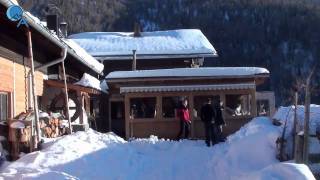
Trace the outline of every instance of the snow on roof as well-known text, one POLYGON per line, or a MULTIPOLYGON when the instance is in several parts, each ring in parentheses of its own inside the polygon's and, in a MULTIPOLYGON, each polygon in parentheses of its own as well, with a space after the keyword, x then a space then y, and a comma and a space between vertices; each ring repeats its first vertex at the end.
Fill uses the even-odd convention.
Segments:
POLYGON ((73 40, 67 39, 62 40, 71 48, 72 48, 79 57, 88 65, 92 68, 95 69, 101 73, 102 73, 103 69, 104 69, 104 65, 101 63, 100 63, 93 57, 89 54, 82 48, 76 43, 73 40))
POLYGON ((108 88, 106 84, 106 81, 104 80, 100 82, 98 79, 86 73, 84 73, 82 77, 82 78, 77 82, 73 84, 78 85, 86 87, 90 87, 107 93, 107 90, 108 88))
POLYGON ((126 71, 117 71, 109 73, 106 77, 106 79, 132 78, 158 77, 208 77, 217 76, 221 77, 236 76, 246 76, 262 74, 269 74, 268 70, 264 68, 252 67, 203 67, 201 68, 180 68, 166 69, 148 70, 126 71))
POLYGON ((178 30, 159 31, 149 32, 142 32, 142 37, 134 37, 132 32, 124 33, 126 32, 90 32, 75 34, 68 37, 76 42, 93 56, 99 56, 106 57, 111 56, 114 60, 118 56, 125 56, 126 59, 131 58, 133 53, 132 50, 136 50, 137 57, 150 56, 154 56, 158 55, 162 56, 179 55, 198 57, 212 57, 218 54, 212 45, 200 30, 196 29, 182 29, 178 30))
POLYGON ((68 51, 68 53, 74 53, 77 59, 87 66, 95 71, 100 74, 101 74, 104 68, 103 64, 100 63, 83 49, 78 44, 71 40, 60 38, 53 32, 48 29, 46 25, 48 24, 45 22, 39 21, 41 20, 29 12, 25 11, 25 16, 31 19, 34 23, 36 25, 42 28, 45 33, 49 34, 49 36, 58 41, 64 46, 69 46, 68 51))

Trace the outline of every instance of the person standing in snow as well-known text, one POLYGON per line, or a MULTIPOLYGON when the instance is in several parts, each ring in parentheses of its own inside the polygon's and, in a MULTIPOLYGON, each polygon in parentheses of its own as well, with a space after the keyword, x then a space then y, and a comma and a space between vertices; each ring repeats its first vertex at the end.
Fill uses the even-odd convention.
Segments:
POLYGON ((207 146, 210 147, 210 146, 212 142, 212 145, 216 144, 218 142, 217 137, 215 131, 215 113, 214 109, 212 105, 212 101, 209 97, 207 101, 203 106, 202 106, 200 114, 202 122, 204 123, 205 131, 205 135, 206 139, 205 141, 207 146))
POLYGON ((215 134, 217 139, 215 139, 219 142, 224 142, 225 140, 225 139, 222 134, 222 126, 224 126, 226 124, 223 118, 222 113, 220 102, 219 100, 214 106, 215 118, 214 116, 215 123, 214 121, 215 134))
POLYGON ((186 99, 184 99, 181 106, 178 110, 177 113, 177 117, 180 121, 180 129, 178 137, 178 139, 181 139, 184 134, 184 138, 188 138, 191 126, 191 122, 190 115, 188 107, 188 100, 186 99))

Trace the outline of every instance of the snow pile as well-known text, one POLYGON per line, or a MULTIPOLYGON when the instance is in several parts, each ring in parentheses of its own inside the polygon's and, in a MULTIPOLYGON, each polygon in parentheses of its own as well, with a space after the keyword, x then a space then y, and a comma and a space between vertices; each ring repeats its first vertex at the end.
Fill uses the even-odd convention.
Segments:
POLYGON ((241 76, 251 76, 261 74, 269 74, 268 70, 264 68, 254 67, 203 67, 199 68, 178 68, 166 69, 148 70, 126 71, 117 71, 109 73, 106 77, 106 79, 127 78, 133 78, 156 77, 218 77, 241 76))
POLYGON ((82 62, 83 60, 85 64, 86 64, 93 69, 97 70, 101 74, 104 68, 104 65, 100 63, 93 57, 89 54, 75 42, 73 40, 69 39, 63 39, 63 40, 70 48, 74 50, 74 51, 81 59, 82 62))
MULTIPOLYGON (((288 119, 287 124, 287 129, 288 129, 287 133, 288 135, 292 133, 293 123, 294 119, 294 115, 295 109, 294 111, 294 106, 291 106, 287 107, 280 107, 276 113, 273 118, 284 122, 288 119)), ((310 105, 310 134, 315 135, 316 133, 316 131, 320 131, 320 105, 312 105, 314 104, 310 105)), ((302 128, 304 125, 304 117, 305 115, 304 106, 299 105, 298 107, 297 105, 297 114, 298 126, 300 126, 302 128)))
POLYGON ((136 50, 137 56, 150 55, 191 55, 195 57, 200 55, 214 57, 217 53, 212 45, 199 29, 180 29, 178 30, 159 31, 149 32, 142 32, 140 37, 134 37, 132 32, 128 33, 122 32, 90 32, 75 34, 68 37, 73 40, 93 56, 127 56, 127 59, 132 57, 132 50, 136 50))
POLYGON ((262 170, 251 174, 245 178, 239 178, 239 180, 241 179, 246 180, 291 180, 289 179, 302 180, 300 179, 310 180, 315 179, 312 173, 309 168, 305 165, 304 164, 284 163, 276 163, 278 164, 271 165, 263 169, 262 170))
POLYGON ((148 139, 137 139, 130 142, 127 142, 111 133, 105 134, 98 133, 91 130, 87 132, 81 132, 58 139, 54 142, 47 143, 44 150, 26 155, 17 161, 7 166, 2 172, 0 176, 7 179, 258 179, 299 179, 303 180, 308 179, 314 179, 310 171, 306 166, 286 163, 279 163, 275 157, 276 152, 275 141, 280 133, 279 127, 273 126, 268 118, 257 118, 248 124, 235 134, 229 137, 228 141, 217 145, 213 147, 206 147, 204 141, 196 141, 184 140, 179 142, 160 139, 153 135, 148 139))
POLYGON ((108 87, 107 86, 105 83, 107 82, 104 80, 100 82, 98 79, 86 73, 84 73, 81 79, 79 80, 81 81, 76 82, 75 85, 80 85, 85 87, 89 87, 105 92, 107 92, 108 87))
POLYGON ((14 122, 9 126, 12 128, 21 129, 25 128, 25 126, 22 122, 16 121, 18 122, 14 122))
MULTIPOLYGON (((287 128, 285 133, 285 137, 287 140, 286 152, 291 156, 292 156, 293 141, 293 130, 294 116, 295 108, 294 106, 291 106, 287 107, 280 107, 276 113, 273 118, 282 121, 283 123, 282 128, 287 118, 287 128)), ((314 104, 310 105, 310 117, 309 130, 310 130, 309 134, 311 135, 315 135, 320 132, 320 106, 318 105, 312 105, 314 104)), ((304 106, 300 105, 298 106, 297 107, 297 118, 298 128, 299 134, 303 134, 304 120, 305 114, 305 110, 304 106)), ((310 137, 309 140, 309 152, 312 154, 319 154, 320 152, 320 142, 318 138, 314 137, 310 137)))

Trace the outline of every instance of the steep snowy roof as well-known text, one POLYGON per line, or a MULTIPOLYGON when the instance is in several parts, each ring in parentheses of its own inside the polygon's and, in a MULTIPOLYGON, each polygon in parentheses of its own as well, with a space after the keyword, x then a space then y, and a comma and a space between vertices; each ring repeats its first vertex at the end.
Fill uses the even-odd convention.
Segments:
POLYGON ((254 67, 206 67, 204 68, 183 68, 165 69, 149 70, 127 71, 117 71, 109 73, 106 77, 106 79, 112 79, 131 78, 135 78, 158 77, 216 77, 245 76, 249 76, 263 74, 269 74, 268 70, 264 68, 254 67))
POLYGON ((104 69, 104 65, 101 63, 100 63, 93 57, 85 51, 85 50, 72 40, 68 39, 63 39, 63 40, 80 58, 80 60, 92 69, 96 70, 97 72, 102 73, 103 69, 104 69))
POLYGON ((72 39, 93 56, 98 57, 103 57, 104 60, 111 59, 127 59, 132 57, 132 50, 136 50, 137 56, 139 59, 154 57, 162 58, 177 57, 213 57, 218 54, 212 45, 200 30, 196 29, 182 29, 178 30, 159 31, 149 32, 142 32, 140 37, 134 37, 132 32, 124 33, 126 32, 90 32, 75 34, 68 37, 72 39))
POLYGON ((29 25, 33 26, 36 30, 38 28, 40 33, 43 33, 45 37, 54 42, 59 46, 62 48, 67 47, 68 47, 68 53, 75 57, 77 60, 96 72, 97 73, 101 74, 104 68, 103 64, 100 63, 76 43, 71 40, 60 38, 53 32, 52 32, 46 27, 46 23, 40 21, 40 19, 33 15, 29 12, 24 12, 24 16, 27 20, 29 25))

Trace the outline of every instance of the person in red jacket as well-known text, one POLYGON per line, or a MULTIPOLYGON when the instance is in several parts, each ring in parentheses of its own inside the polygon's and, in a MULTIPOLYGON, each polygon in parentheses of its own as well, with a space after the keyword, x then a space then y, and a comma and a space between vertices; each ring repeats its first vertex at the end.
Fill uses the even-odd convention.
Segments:
POLYGON ((180 129, 178 137, 178 139, 181 139, 184 134, 184 138, 188 138, 189 136, 190 129, 191 125, 191 120, 189 111, 188 106, 188 101, 187 99, 183 99, 181 107, 178 109, 177 113, 177 117, 180 121, 180 129))

